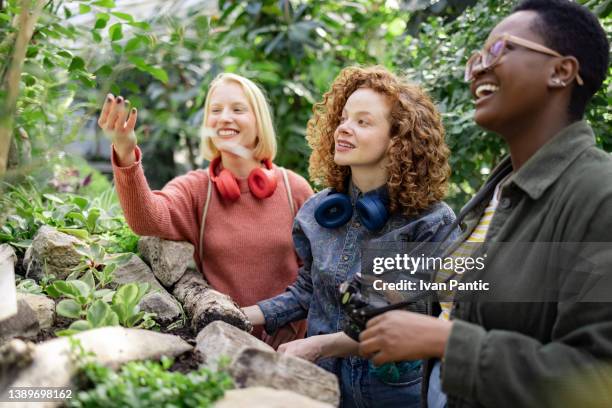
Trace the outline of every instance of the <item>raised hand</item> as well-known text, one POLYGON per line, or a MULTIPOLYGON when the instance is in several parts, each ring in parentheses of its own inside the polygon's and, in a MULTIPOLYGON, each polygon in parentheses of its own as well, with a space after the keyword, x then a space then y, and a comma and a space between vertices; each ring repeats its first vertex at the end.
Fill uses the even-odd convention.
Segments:
POLYGON ((129 108, 129 101, 120 96, 115 97, 109 93, 106 98, 98 121, 98 125, 111 140, 120 166, 128 166, 136 161, 135 151, 136 143, 136 137, 134 131, 137 118, 137 112, 136 108, 129 108))

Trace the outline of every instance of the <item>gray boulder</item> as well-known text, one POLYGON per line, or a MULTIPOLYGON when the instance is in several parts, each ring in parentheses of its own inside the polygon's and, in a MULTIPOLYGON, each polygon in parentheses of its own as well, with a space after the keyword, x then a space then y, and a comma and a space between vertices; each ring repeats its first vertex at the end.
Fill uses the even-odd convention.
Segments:
POLYGON ((151 266, 153 273, 164 287, 168 288, 175 284, 183 275, 187 269, 193 262, 193 257, 194 249, 193 245, 187 242, 170 241, 155 237, 141 237, 138 244, 138 249, 144 260, 151 266))
POLYGON ((39 280, 46 273, 55 275, 57 279, 64 279, 71 273, 73 268, 79 265, 82 257, 75 248, 76 245, 80 245, 85 246, 85 244, 74 236, 57 231, 55 228, 45 225, 39 229, 35 236, 31 245, 26 252, 23 262, 24 267, 26 270, 26 276, 39 280))
POLYGON ((35 347, 34 343, 28 342, 27 343, 19 339, 12 339, 0 347, 0 394, 5 390, 8 385, 16 375, 18 371, 31 364, 33 358, 35 347))
POLYGON ((280 390, 264 387, 249 387, 251 388, 227 390, 223 398, 215 403, 214 408, 241 408, 245 407, 254 408, 285 408, 289 407, 310 408, 330 408, 334 406, 304 396, 288 390, 280 390))
POLYGON ((202 356, 205 364, 216 368, 220 358, 225 357, 229 359, 228 370, 238 388, 255 387, 266 387, 281 390, 290 390, 307 397, 327 404, 338 405, 340 400, 340 393, 337 379, 335 375, 303 359, 277 353, 267 344, 243 331, 223 322, 214 322, 198 333, 196 349, 202 356))
POLYGON ((22 299, 17 301, 17 314, 0 321, 0 344, 13 337, 19 336, 22 337, 34 337, 39 333, 40 329, 39 321, 36 314, 24 299, 22 299))
POLYGON ((24 300, 32 310, 34 312, 39 323, 40 329, 47 329, 53 326, 55 319, 55 302, 46 296, 42 295, 17 292, 17 300, 24 300))
POLYGON ((223 356, 230 357, 238 355, 243 348, 256 348, 261 350, 274 352, 273 348, 264 342, 238 328, 222 321, 216 321, 211 323, 199 332, 196 338, 196 345, 195 349, 202 356, 204 364, 216 369, 219 358, 223 356))
POLYGON ((338 381, 335 375, 306 360, 299 358, 257 348, 244 348, 231 362, 229 371, 237 386, 241 388, 259 386, 263 386, 281 390, 291 390, 297 393, 322 402, 338 406, 340 401, 340 394, 338 381))
POLYGON ((157 281, 150 268, 136 255, 132 255, 130 259, 125 263, 117 267, 114 272, 114 286, 135 282, 140 283, 149 283, 151 288, 149 293, 143 297, 139 305, 142 310, 158 314, 155 321, 165 326, 180 318, 182 314, 180 303, 157 281))
MULTIPOLYGON (((95 352, 95 360, 102 364, 116 369, 121 365, 130 361, 152 359, 158 359, 162 356, 175 357, 193 349, 189 344, 177 336, 138 329, 128 329, 120 327, 105 327, 79 333, 73 337, 78 339, 85 352, 95 352)), ((68 338, 58 338, 36 345, 31 364, 17 373, 10 387, 70 387, 72 377, 75 373, 77 368, 71 356, 71 346, 68 338)), ((61 405, 60 401, 52 402, 38 402, 22 403, 21 407, 55 407, 61 405)), ((0 395, 0 401, 6 400, 6 395, 0 395)))

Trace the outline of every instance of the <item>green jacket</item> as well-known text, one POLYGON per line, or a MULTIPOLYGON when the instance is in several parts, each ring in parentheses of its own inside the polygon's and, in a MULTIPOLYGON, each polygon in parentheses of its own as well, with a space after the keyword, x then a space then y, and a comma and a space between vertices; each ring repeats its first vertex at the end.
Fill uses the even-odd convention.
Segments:
MULTIPOLYGON (((597 401, 597 406, 612 406, 612 306, 612 281, 612 156, 596 147, 593 132, 586 122, 577 122, 567 127, 541 148, 515 173, 504 182, 498 205, 481 251, 489 256, 484 269, 463 274, 462 282, 482 280, 497 290, 496 295, 486 300, 456 301, 451 314, 454 324, 446 349, 441 373, 442 387, 448 398, 448 407, 538 407, 587 406, 589 401, 597 401), (495 301, 496 296, 505 293, 504 302, 495 301), (602 402, 610 397, 610 405, 602 402)), ((469 204, 457 245, 471 234, 492 196, 494 183, 488 183, 480 199, 469 204)), ((512 171, 510 159, 506 158, 492 173, 490 179, 499 179, 512 171)))

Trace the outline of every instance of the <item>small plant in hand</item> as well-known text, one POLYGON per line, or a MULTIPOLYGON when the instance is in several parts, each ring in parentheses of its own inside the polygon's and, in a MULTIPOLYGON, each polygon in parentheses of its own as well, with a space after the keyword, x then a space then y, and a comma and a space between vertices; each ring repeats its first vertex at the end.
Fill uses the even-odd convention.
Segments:
POLYGON ((224 369, 225 365, 220 363, 218 371, 212 371, 207 368, 202 368, 186 374, 170 371, 174 360, 163 356, 159 362, 148 361, 126 363, 118 372, 93 361, 93 354, 85 352, 77 340, 71 338, 72 356, 79 370, 77 377, 77 386, 81 389, 67 405, 71 407, 86 407, 90 408, 115 406, 144 407, 208 407, 223 396, 225 391, 234 387, 232 379, 224 369))

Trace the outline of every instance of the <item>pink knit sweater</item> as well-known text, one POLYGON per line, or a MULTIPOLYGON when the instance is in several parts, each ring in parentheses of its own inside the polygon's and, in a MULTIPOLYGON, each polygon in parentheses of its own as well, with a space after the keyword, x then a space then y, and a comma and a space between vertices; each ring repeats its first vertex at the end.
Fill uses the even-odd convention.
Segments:
MULTIPOLYGON (((291 231, 293 219, 281 171, 275 167, 278 184, 273 196, 263 200, 258 199, 250 193, 246 178, 238 180, 242 195, 237 202, 225 202, 214 187, 206 219, 203 248, 203 261, 198 254, 200 225, 208 187, 208 170, 191 171, 170 181, 161 191, 151 191, 146 180, 141 163, 141 151, 137 147, 136 154, 137 162, 127 167, 118 167, 114 153, 112 160, 116 188, 127 222, 136 234, 146 236, 156 236, 164 239, 190 242, 195 246, 194 257, 197 265, 213 288, 232 297, 241 307, 248 306, 281 293, 297 278, 298 260, 293 247, 291 231)), ((287 171, 296 211, 313 192, 307 181, 291 171, 287 171)))

